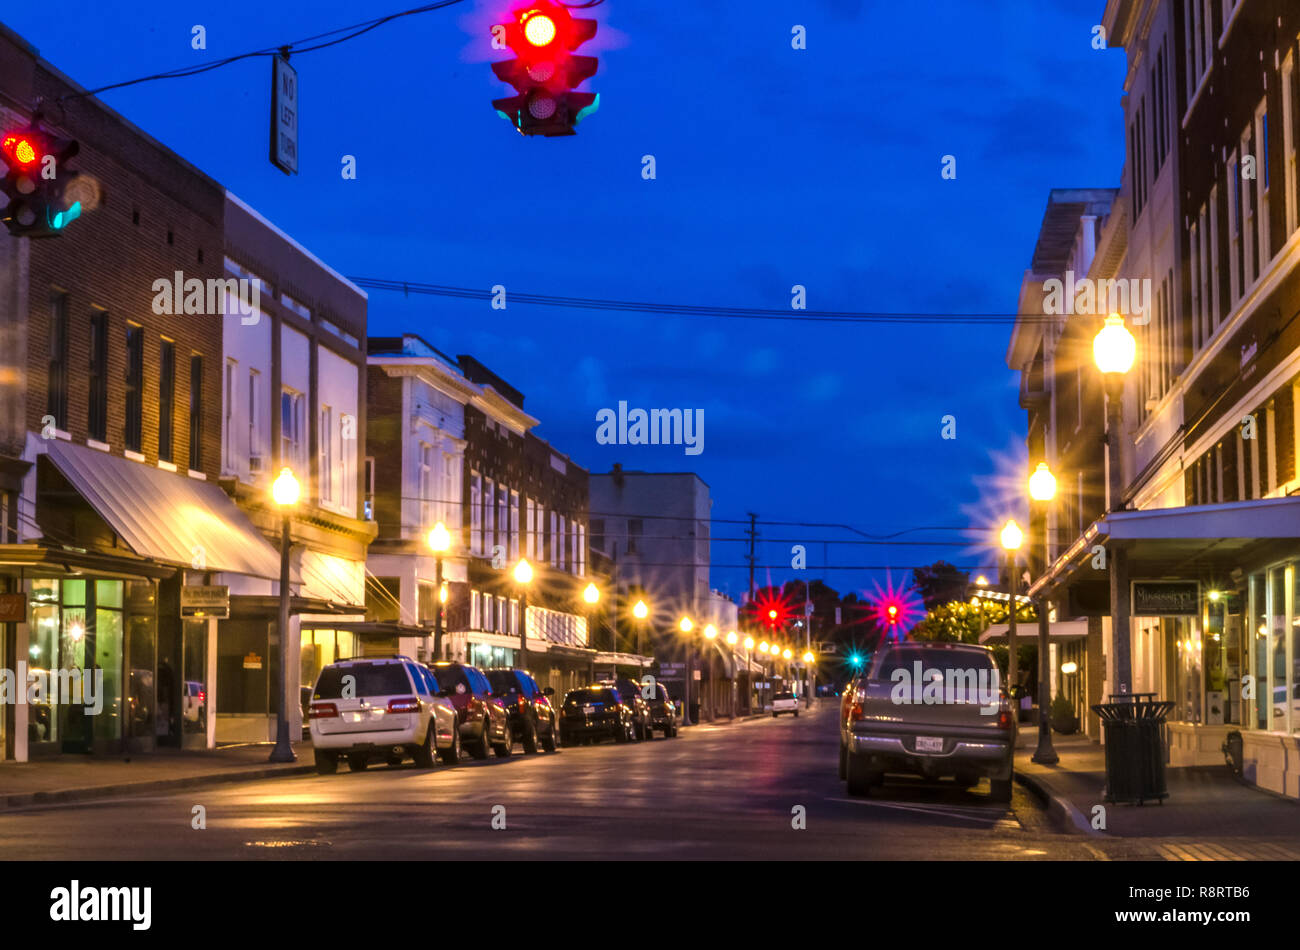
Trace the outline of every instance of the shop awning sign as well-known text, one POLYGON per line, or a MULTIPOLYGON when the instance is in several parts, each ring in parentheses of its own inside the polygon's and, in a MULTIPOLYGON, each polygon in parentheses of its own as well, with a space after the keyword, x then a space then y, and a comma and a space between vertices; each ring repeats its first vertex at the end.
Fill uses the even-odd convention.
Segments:
POLYGON ((1133 581, 1132 586, 1132 615, 1153 617, 1164 616, 1195 616, 1199 614, 1200 586, 1197 581, 1133 581))
POLYGON ((180 612, 181 618, 193 618, 197 619, 212 618, 225 619, 229 617, 229 587, 224 585, 211 585, 207 586, 181 586, 180 612))

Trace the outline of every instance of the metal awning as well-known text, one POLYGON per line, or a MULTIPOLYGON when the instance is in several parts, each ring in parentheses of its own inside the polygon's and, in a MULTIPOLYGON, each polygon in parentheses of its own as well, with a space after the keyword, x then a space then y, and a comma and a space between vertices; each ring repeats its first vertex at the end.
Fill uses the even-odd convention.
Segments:
POLYGON ((1205 574, 1220 574, 1293 551, 1300 545, 1300 497, 1284 497, 1205 505, 1113 512, 1094 522, 1030 587, 1030 596, 1037 596, 1046 588, 1057 589, 1084 579, 1096 579, 1090 565, 1096 544, 1109 548, 1120 544, 1127 553, 1129 576, 1170 577, 1195 577, 1205 574))
MULTIPOLYGON (((1059 641, 1086 638, 1088 631, 1088 619, 1049 622, 1049 638, 1053 641, 1059 641)), ((998 643, 1006 643, 1009 630, 1007 623, 991 625, 980 634, 978 642, 982 644, 991 642, 998 643)), ((1038 622, 1017 623, 1017 640, 1036 640, 1038 636, 1038 622)))
POLYGON ((180 567, 191 568, 197 551, 201 551, 205 570, 279 579, 280 556, 229 497, 216 485, 59 440, 50 440, 45 457, 135 554, 180 567))

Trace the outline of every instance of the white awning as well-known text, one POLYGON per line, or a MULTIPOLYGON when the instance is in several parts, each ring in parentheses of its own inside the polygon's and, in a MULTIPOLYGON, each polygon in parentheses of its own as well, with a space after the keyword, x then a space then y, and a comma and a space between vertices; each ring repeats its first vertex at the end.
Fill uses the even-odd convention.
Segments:
MULTIPOLYGON (((1088 630, 1087 618, 1049 623, 1049 638, 1053 640, 1075 639, 1086 637, 1088 630)), ((991 642, 1003 643, 1007 641, 1009 627, 1006 623, 992 625, 979 636, 979 643, 983 644, 991 642)), ((1030 639, 1038 639, 1038 623, 1034 621, 1017 624, 1017 640, 1030 639)))

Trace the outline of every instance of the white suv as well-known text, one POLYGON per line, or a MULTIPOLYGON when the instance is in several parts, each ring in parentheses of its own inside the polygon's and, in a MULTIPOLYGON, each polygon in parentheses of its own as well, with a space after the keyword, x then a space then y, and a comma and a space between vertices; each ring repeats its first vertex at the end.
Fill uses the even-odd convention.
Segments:
POLYGON ((792 713, 797 718, 799 711, 799 703, 798 699, 793 692, 786 691, 784 692, 778 692, 774 695, 772 705, 772 715, 774 718, 778 716, 782 713, 792 713))
POLYGON ((443 697, 433 671, 405 656, 366 658, 336 662, 322 670, 313 691, 309 711, 310 732, 319 774, 335 774, 340 756, 346 756, 351 771, 363 771, 372 759, 382 758, 393 766, 409 755, 420 768, 432 767, 435 751, 445 764, 454 764, 460 760, 461 748, 455 708, 449 700, 443 697))

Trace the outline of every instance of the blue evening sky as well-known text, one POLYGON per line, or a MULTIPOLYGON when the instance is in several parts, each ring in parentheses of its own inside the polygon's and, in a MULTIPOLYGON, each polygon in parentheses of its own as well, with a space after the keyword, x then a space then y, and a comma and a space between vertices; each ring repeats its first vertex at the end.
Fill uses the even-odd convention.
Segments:
MULTIPOLYGON (((1051 187, 1116 186, 1122 164, 1122 51, 1090 49, 1103 0, 936 0, 919 5, 840 0, 662 3, 610 0, 590 11, 601 31, 583 51, 598 55, 601 108, 571 139, 522 139, 488 105, 509 92, 489 71, 488 29, 508 0, 473 1, 393 22, 343 45, 293 58, 301 80, 301 174, 289 179, 267 162, 269 60, 259 57, 191 78, 148 83, 104 94, 108 104, 229 188, 343 274, 542 294, 742 307, 789 309, 793 284, 806 286, 810 310, 1012 313, 1051 187), (957 180, 940 179, 943 155, 957 156, 957 180), (358 179, 341 178, 341 157, 356 155, 358 179), (791 49, 793 25, 807 27, 807 50, 791 49), (642 155, 655 156, 657 179, 642 180, 642 155)), ((522 391, 542 435, 586 467, 698 472, 711 485, 715 517, 849 524, 874 535, 927 525, 991 528, 1010 512, 1023 466, 1025 417, 1004 358, 1010 328, 808 324, 568 310, 374 292, 370 296, 371 335, 415 331, 449 353, 471 353, 522 391), (597 410, 628 407, 704 409, 704 453, 688 457, 681 446, 600 446, 595 439, 597 410), (957 440, 941 440, 941 417, 957 417, 957 440)), ((43 5, 8 4, 2 20, 87 88, 291 41, 414 5, 415 0, 350 3, 337 0, 65 0, 57 19, 43 5), (193 25, 206 27, 207 50, 190 49, 193 25)), ((976 548, 844 546, 828 548, 830 566, 893 566, 894 577, 941 556, 963 565, 992 565, 992 550, 976 548)), ((765 526, 766 537, 809 541, 809 573, 844 591, 870 589, 883 571, 824 569, 822 539, 855 537, 844 531, 765 526)), ((739 542, 714 544, 714 584, 737 594, 746 586, 739 542)), ((790 543, 767 543, 759 556, 773 582, 789 577, 790 543)), ((740 538, 741 526, 716 525, 715 538, 740 538)), ((951 532, 909 534, 908 539, 975 537, 951 532)))

